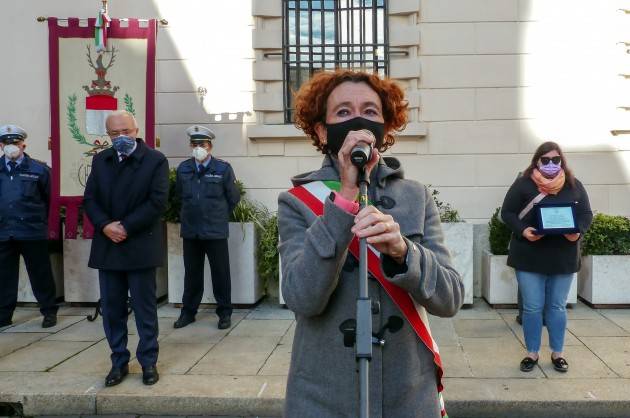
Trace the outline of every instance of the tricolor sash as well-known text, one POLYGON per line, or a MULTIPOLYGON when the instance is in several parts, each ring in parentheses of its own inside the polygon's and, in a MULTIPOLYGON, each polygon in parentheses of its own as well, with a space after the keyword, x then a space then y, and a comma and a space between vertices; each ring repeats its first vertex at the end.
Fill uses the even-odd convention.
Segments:
MULTIPOLYGON (((378 251, 368 244, 368 270, 377 280, 392 300, 396 304, 423 344, 431 351, 437 370, 437 383, 438 397, 442 417, 449 418, 446 413, 442 394, 443 388, 442 382, 443 370, 442 363, 437 344, 432 337, 425 308, 417 303, 405 290, 387 280, 382 273, 380 255, 378 251)), ((331 191, 340 191, 340 181, 316 181, 292 188, 288 192, 305 204, 315 215, 322 216, 324 212, 324 203, 331 191)), ((349 251, 355 258, 359 260, 359 239, 355 236, 348 247, 349 251)))

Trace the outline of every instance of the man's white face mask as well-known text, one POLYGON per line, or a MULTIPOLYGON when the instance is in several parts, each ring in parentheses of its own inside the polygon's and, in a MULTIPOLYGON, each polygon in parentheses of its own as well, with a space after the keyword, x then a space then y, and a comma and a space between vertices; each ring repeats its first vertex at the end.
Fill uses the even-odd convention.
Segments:
POLYGON ((198 146, 193 148, 192 153, 191 153, 193 158, 199 162, 203 162, 207 157, 208 156, 208 152, 205 148, 198 146))
POLYGON ((17 146, 13 144, 9 144, 4 146, 3 151, 6 157, 11 160, 16 160, 20 155, 20 148, 17 146))

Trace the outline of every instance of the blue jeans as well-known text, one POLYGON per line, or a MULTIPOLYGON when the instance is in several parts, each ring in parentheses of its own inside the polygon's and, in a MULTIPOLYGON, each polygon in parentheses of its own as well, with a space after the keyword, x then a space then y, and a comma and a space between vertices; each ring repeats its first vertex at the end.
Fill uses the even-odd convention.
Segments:
POLYGON ((516 270, 516 275, 523 301, 523 309, 522 322, 527 352, 540 352, 543 316, 543 308, 549 336, 550 349, 554 352, 562 352, 567 321, 566 306, 568 295, 572 282, 573 274, 560 274, 550 275, 516 270))

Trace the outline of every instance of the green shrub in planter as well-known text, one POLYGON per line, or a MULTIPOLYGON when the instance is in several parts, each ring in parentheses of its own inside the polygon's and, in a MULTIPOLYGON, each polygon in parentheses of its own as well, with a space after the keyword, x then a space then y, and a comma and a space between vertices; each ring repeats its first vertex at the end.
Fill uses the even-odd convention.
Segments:
POLYGON ((583 255, 630 255, 630 219, 622 216, 614 216, 599 213, 595 215, 591 226, 584 236, 582 244, 582 251, 583 255))
POLYGON ((500 207, 496 209, 489 222, 489 240, 491 252, 495 255, 508 255, 508 247, 511 236, 511 230, 504 224, 500 218, 500 212, 501 208, 500 207))
POLYGON ((164 221, 171 223, 180 223, 180 217, 181 201, 176 193, 176 168, 171 168, 169 174, 169 192, 167 204, 167 208, 164 217, 164 221))
POLYGON ((276 213, 267 218, 262 229, 259 234, 258 258, 257 263, 258 272, 264 284, 266 291, 272 287, 277 288, 278 284, 279 276, 278 230, 278 218, 276 213))
POLYGON ((447 223, 464 222, 463 220, 459 215, 458 211, 452 207, 449 203, 445 203, 438 199, 439 191, 435 189, 432 189, 432 196, 440 215, 440 219, 442 223, 447 223))

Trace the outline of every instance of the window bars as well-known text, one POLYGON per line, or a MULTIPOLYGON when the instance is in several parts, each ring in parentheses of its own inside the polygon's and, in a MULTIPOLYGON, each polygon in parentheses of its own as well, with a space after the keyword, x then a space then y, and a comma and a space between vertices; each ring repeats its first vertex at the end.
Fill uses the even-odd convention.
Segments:
POLYGON ((386 0, 283 0, 283 49, 285 122, 290 123, 293 119, 293 94, 317 71, 325 69, 344 68, 360 69, 377 72, 381 76, 388 76, 388 33, 386 0))

